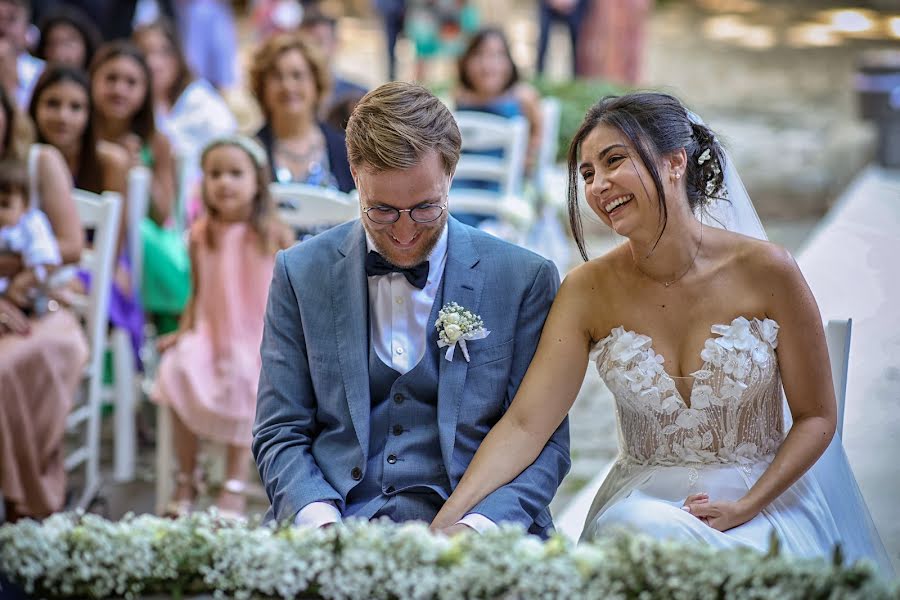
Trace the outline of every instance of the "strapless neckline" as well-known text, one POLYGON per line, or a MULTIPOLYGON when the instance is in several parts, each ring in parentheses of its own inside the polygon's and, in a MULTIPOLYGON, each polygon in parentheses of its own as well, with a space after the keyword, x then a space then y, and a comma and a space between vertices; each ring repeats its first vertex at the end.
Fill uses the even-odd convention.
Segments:
MULTIPOLYGON (((710 343, 722 338, 723 334, 727 335, 732 328, 746 324, 754 323, 759 327, 764 326, 766 322, 773 324, 776 332, 779 326, 776 320, 768 318, 748 317, 741 315, 732 320, 731 324, 723 323, 713 324, 710 329, 714 335, 707 337, 704 341, 704 347, 697 354, 704 360, 700 368, 684 376, 672 376, 664 367, 660 369, 660 374, 669 380, 672 384, 677 397, 685 408, 691 408, 691 400, 698 381, 697 374, 709 370, 710 360, 704 357, 704 353, 710 343), (675 383, 679 379, 685 379, 689 377, 693 379, 687 401, 675 383)), ((652 337, 632 329, 626 329, 621 325, 612 329, 610 334, 595 343, 594 349, 622 333, 629 334, 649 340, 648 348, 652 353, 651 358, 659 357, 659 364, 664 364, 665 356, 655 351, 654 344, 652 337)))

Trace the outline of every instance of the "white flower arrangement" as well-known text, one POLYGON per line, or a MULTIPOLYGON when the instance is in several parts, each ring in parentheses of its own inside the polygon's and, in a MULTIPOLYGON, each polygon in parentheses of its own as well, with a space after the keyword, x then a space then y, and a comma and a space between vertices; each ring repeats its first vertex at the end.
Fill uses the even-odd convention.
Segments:
POLYGON ((711 159, 711 152, 708 147, 697 159, 697 164, 702 166, 705 162, 711 159))
POLYGON ((464 308, 455 302, 449 302, 439 311, 435 326, 438 333, 438 348, 448 347, 444 357, 452 362, 456 347, 459 346, 467 363, 470 359, 466 341, 485 339, 491 332, 486 330, 480 316, 464 308))
POLYGON ((157 594, 172 598, 209 593, 218 598, 285 598, 454 600, 458 598, 641 598, 647 600, 674 598, 797 599, 815 597, 886 599, 900 597, 898 583, 880 580, 869 563, 844 566, 838 551, 831 562, 780 556, 776 540, 767 555, 748 549, 724 551, 697 544, 665 542, 623 535, 574 546, 560 536, 544 542, 509 524, 483 534, 465 534, 452 538, 431 535, 424 523, 400 524, 351 520, 327 529, 262 526, 222 519, 210 511, 172 520, 151 516, 127 516, 119 522, 77 513, 56 514, 39 524, 30 520, 0 527, 0 571, 30 595, 49 598, 134 598, 157 594))

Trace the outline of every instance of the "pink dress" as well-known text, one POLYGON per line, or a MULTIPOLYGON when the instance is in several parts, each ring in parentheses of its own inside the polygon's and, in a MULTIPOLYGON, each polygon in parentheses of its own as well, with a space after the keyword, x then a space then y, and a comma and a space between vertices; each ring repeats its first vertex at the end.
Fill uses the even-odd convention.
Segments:
POLYGON ((255 412, 257 387, 261 366, 259 350, 262 336, 265 307, 274 264, 274 255, 261 252, 256 232, 246 223, 223 224, 202 218, 191 227, 191 241, 194 252, 197 288, 194 292, 194 325, 162 357, 152 398, 157 403, 170 406, 188 428, 200 438, 236 446, 249 447, 255 412), (206 242, 206 227, 213 227, 216 235, 215 249, 211 249, 206 242))

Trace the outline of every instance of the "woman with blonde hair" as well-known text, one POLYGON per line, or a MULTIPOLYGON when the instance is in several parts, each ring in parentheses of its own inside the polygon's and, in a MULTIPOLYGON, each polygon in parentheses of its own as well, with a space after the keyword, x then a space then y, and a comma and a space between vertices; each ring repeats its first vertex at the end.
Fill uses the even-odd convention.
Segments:
POLYGON ((273 36, 264 42, 255 53, 250 68, 250 85, 263 113, 265 123, 256 136, 267 152, 273 181, 306 183, 348 191, 355 187, 348 162, 343 132, 317 119, 319 105, 330 88, 330 80, 326 66, 315 49, 298 34, 285 33, 273 36))

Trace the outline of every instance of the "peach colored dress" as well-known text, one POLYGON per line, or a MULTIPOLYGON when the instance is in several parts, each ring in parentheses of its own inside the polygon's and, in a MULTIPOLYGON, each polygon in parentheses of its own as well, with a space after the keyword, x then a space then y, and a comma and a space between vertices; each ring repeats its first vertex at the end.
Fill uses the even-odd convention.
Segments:
POLYGON ((66 414, 71 410, 75 393, 88 357, 88 345, 77 319, 68 310, 60 310, 31 321, 31 332, 25 336, 10 334, 0 335, 0 492, 16 516, 44 517, 63 508, 65 493, 65 482, 63 444, 66 414))
POLYGON ((249 448, 255 412, 257 387, 261 366, 259 350, 262 336, 265 307, 274 264, 274 255, 262 252, 259 246, 257 234, 245 223, 226 224, 202 218, 191 227, 191 244, 194 254, 197 288, 194 292, 194 327, 182 334, 178 342, 163 355, 152 397, 155 402, 170 406, 190 430, 199 438, 249 448), (210 248, 206 240, 206 227, 214 227, 215 248, 210 248))

